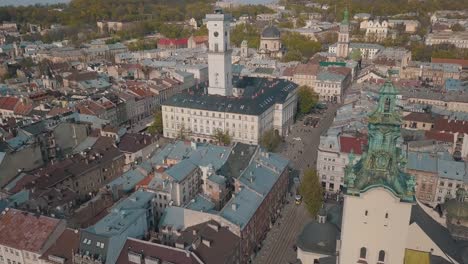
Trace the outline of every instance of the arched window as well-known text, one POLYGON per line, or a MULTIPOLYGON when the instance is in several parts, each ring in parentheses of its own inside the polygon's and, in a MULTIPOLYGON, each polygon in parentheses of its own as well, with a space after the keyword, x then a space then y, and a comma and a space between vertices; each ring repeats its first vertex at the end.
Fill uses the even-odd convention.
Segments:
POLYGON ((360 258, 362 259, 366 259, 367 251, 368 250, 364 247, 361 247, 360 252, 360 258))
POLYGON ((386 220, 388 217, 388 213, 386 213, 385 216, 386 220))
POLYGON ((385 252, 384 250, 380 250, 379 253, 378 257, 378 261, 383 263, 385 260, 385 252))
POLYGON ((369 215, 368 214, 368 210, 365 210, 365 216, 369 215))

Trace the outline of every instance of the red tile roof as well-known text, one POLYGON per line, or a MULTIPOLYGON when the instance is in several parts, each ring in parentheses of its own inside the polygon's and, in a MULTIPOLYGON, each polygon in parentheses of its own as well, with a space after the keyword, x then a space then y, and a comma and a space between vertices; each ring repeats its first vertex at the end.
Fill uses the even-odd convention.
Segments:
POLYGON ((351 153, 352 150, 354 154, 360 155, 362 154, 364 149, 363 149, 366 144, 367 146, 367 139, 365 136, 357 137, 341 135, 339 141, 340 139, 340 152, 349 153, 351 153))
POLYGON ((464 68, 468 68, 468 60, 460 59, 454 59, 436 58, 431 58, 431 62, 434 63, 445 63, 458 64, 462 66, 464 68))
POLYGON ((208 42, 208 37, 207 35, 205 36, 193 36, 193 40, 196 44, 200 44, 203 43, 208 42))
POLYGON ((346 76, 351 74, 352 70, 350 68, 346 67, 328 67, 327 70, 334 73, 346 76))
POLYGON ((0 97, 0 109, 12 111, 14 111, 15 106, 17 105, 20 99, 15 97, 0 97))
POLYGON ((53 256, 62 258, 66 261, 62 262, 65 264, 71 264, 72 262, 73 252, 77 252, 79 244, 79 232, 72 229, 67 228, 57 240, 57 242, 52 245, 40 258, 45 260, 49 260, 49 256, 53 256))
POLYGON ((37 216, 33 214, 14 209, 10 209, 0 216, 0 244, 17 249, 33 252, 41 252, 50 236, 57 230, 62 222, 61 220, 43 216, 37 216))
POLYGON ((54 116, 60 115, 68 112, 71 111, 69 108, 54 107, 54 108, 50 110, 47 114, 47 116, 53 117, 54 116))
POLYGON ((438 118, 435 122, 433 131, 445 132, 460 133, 468 133, 468 121, 452 120, 442 118, 438 118))
POLYGON ((318 71, 319 67, 320 66, 313 64, 309 63, 307 64, 301 64, 297 65, 294 71, 294 74, 305 75, 316 75, 318 71))
POLYGON ((182 45, 187 45, 188 43, 188 38, 175 39, 165 38, 161 38, 163 39, 159 39, 157 44, 160 45, 177 45, 175 46, 182 45))
POLYGON ((403 117, 403 120, 419 122, 429 123, 433 123, 434 121, 434 119, 431 114, 427 113, 419 113, 413 112, 403 117))
POLYGON ((450 133, 439 132, 435 131, 426 131, 425 134, 425 136, 427 139, 440 141, 443 142, 453 143, 454 141, 454 134, 450 133))
POLYGON ((29 114, 32 110, 33 109, 33 105, 27 102, 21 102, 21 101, 15 106, 14 111, 14 113, 17 115, 21 115, 25 116, 29 114))

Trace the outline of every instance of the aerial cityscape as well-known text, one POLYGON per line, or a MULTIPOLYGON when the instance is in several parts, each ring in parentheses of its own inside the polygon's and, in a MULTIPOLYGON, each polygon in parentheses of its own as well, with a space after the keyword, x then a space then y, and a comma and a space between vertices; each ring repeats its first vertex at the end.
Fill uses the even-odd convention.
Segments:
POLYGON ((426 264, 468 264, 468 188, 468 1, 458 0, 105 0, 0 0, 0 264, 426 264))

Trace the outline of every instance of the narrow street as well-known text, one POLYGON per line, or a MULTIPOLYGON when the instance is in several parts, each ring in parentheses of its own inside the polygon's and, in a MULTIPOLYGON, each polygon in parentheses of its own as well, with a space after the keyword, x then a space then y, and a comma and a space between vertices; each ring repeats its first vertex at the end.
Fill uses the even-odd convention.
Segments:
MULTIPOLYGON (((262 247, 253 262, 256 264, 282 264, 295 263, 297 256, 294 248, 298 236, 304 227, 313 218, 309 214, 304 204, 296 205, 293 198, 288 196, 288 202, 282 211, 282 216, 274 225, 263 242, 262 247)), ((331 104, 325 113, 321 115, 319 125, 315 128, 308 126, 303 126, 303 121, 298 121, 294 126, 291 132, 286 138, 284 143, 280 148, 280 153, 291 160, 291 167, 300 171, 301 177, 303 170, 316 167, 317 151, 320 141, 320 135, 326 131, 331 125, 339 105, 335 105, 331 104)))

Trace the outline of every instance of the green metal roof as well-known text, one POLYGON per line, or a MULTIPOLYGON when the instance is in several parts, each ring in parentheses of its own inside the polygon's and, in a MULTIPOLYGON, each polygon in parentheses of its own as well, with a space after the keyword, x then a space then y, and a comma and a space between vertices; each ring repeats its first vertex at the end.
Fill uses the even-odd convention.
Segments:
POLYGON ((351 156, 350 165, 346 168, 345 179, 346 177, 345 186, 347 195, 358 195, 371 189, 381 187, 388 190, 405 202, 415 202, 414 192, 415 182, 414 177, 404 172, 404 168, 406 161, 401 154, 401 150, 397 146, 397 141, 401 135, 400 129, 401 125, 401 117, 397 110, 396 103, 396 96, 398 92, 391 82, 387 81, 381 88, 379 94, 379 100, 377 108, 369 117, 368 131, 369 135, 368 143, 369 147, 368 151, 363 154, 361 159, 355 165, 351 156))

